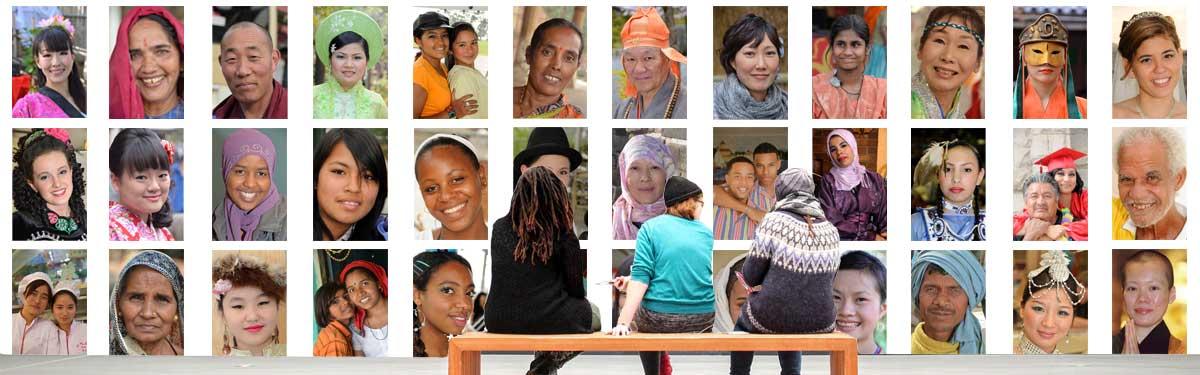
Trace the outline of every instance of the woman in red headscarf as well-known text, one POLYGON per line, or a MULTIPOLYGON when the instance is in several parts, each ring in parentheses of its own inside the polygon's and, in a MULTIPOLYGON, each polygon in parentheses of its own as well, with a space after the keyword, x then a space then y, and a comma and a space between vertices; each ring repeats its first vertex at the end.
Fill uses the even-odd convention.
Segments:
POLYGON ((183 60, 184 41, 183 26, 165 7, 134 7, 125 14, 120 24, 110 59, 110 119, 179 119, 183 118, 183 60))
POLYGON ((356 260, 346 265, 340 274, 339 279, 346 289, 346 296, 356 308, 351 330, 352 334, 351 340, 354 354, 360 356, 374 357, 387 355, 388 315, 387 300, 388 292, 387 271, 377 264, 366 260, 356 260))

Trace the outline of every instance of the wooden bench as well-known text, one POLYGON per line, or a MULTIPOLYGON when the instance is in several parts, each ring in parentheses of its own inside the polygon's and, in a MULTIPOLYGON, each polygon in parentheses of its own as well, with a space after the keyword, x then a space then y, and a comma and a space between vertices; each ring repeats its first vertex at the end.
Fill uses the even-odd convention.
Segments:
MULTIPOLYGON (((481 352, 486 351, 573 351, 596 352, 669 351, 707 352, 720 351, 830 351, 831 375, 848 375, 857 374, 857 342, 853 337, 837 332, 826 334, 799 335, 745 334, 650 334, 636 333, 623 337, 610 336, 604 333, 551 335, 526 335, 471 333, 453 337, 449 342, 448 365, 450 375, 481 375, 481 352)), ((675 357, 682 361, 687 361, 686 357, 675 357)))

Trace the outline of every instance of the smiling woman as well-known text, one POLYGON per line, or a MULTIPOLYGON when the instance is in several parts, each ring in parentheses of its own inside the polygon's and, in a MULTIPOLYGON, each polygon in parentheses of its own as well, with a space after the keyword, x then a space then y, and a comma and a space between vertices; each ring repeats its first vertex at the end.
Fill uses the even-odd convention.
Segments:
MULTIPOLYGON (((216 240, 233 241, 277 241, 286 240, 286 202, 276 181, 286 181, 286 175, 282 178, 276 177, 276 165, 280 155, 273 141, 266 133, 270 133, 279 138, 286 138, 285 129, 240 129, 227 134, 222 146, 220 175, 224 190, 222 201, 213 210, 212 238, 216 240)), ((214 129, 214 139, 218 139, 218 133, 221 129, 214 129)))
POLYGON ((487 168, 480 160, 480 153, 471 141, 458 135, 438 133, 423 141, 417 148, 414 167, 419 196, 423 201, 425 207, 436 223, 423 223, 418 219, 417 240, 486 240, 488 233, 485 210, 487 194, 487 168))
POLYGON ((17 148, 14 155, 13 190, 13 216, 12 239, 17 241, 36 240, 86 240, 86 219, 84 169, 78 161, 79 153, 70 140, 69 130, 49 128, 24 130, 25 134, 17 139, 17 148))
POLYGON ((109 239, 115 241, 175 241, 169 229, 173 221, 172 213, 167 195, 172 183, 170 168, 174 162, 175 146, 162 138, 154 131, 140 128, 122 129, 114 138, 109 150, 109 164, 111 191, 118 199, 109 203, 109 239))
POLYGON ((314 155, 314 240, 321 241, 343 240, 374 241, 387 239, 387 215, 383 213, 388 195, 386 158, 379 140, 367 129, 330 129, 321 136, 314 155))
POLYGON ((387 119, 387 106, 383 96, 365 87, 364 82, 381 58, 386 47, 383 31, 377 21, 370 15, 358 10, 345 9, 334 12, 320 22, 315 28, 314 51, 321 63, 320 68, 327 69, 323 82, 313 87, 313 103, 314 119, 387 119))
POLYGON ((919 64, 912 78, 911 115, 913 119, 942 119, 981 118, 982 103, 981 94, 975 90, 983 62, 984 32, 984 23, 982 7, 935 7, 929 12, 922 28, 914 31, 914 35, 919 35, 919 39, 915 44, 915 58, 919 64))
POLYGON ((134 7, 125 13, 118 30, 110 61, 110 118, 117 119, 139 118, 156 119, 183 119, 183 103, 184 91, 183 56, 184 44, 183 26, 170 9, 161 7, 134 7))

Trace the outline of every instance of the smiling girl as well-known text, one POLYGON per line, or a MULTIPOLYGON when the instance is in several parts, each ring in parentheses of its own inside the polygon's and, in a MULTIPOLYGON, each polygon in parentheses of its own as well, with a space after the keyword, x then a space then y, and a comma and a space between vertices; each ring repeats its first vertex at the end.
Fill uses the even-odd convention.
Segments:
POLYGON ((414 318, 413 351, 415 357, 444 357, 448 354, 449 336, 461 334, 473 312, 475 291, 470 264, 466 259, 456 253, 447 251, 429 251, 416 255, 413 260, 413 304, 414 318))
POLYGON ((19 241, 36 240, 86 240, 86 209, 84 201, 84 169, 77 159, 76 151, 66 130, 54 128, 36 129, 17 140, 18 147, 14 156, 15 161, 13 177, 14 210, 13 214, 13 240, 19 241))
POLYGON ((109 150, 110 185, 118 200, 109 202, 109 238, 113 241, 175 241, 170 229, 173 219, 167 195, 172 183, 169 170, 174 161, 175 146, 163 139, 154 131, 140 128, 128 128, 120 131, 113 140, 109 150))
POLYGON ((38 32, 31 45, 32 55, 37 67, 34 73, 34 86, 39 89, 19 99, 13 106, 12 114, 13 118, 79 118, 86 117, 87 108, 86 91, 80 67, 75 61, 74 27, 69 20, 61 16, 56 16, 39 22, 39 25, 47 25, 38 32))
POLYGON ((480 161, 474 144, 465 138, 450 134, 435 134, 424 141, 417 148, 414 167, 419 195, 431 216, 437 221, 437 225, 418 229, 417 239, 428 240, 487 240, 488 230, 484 209, 487 192, 487 168, 480 161))
POLYGON ((332 241, 337 240, 372 241, 387 240, 387 216, 382 214, 388 194, 386 157, 377 138, 366 129, 330 129, 322 135, 314 156, 314 240, 332 241))

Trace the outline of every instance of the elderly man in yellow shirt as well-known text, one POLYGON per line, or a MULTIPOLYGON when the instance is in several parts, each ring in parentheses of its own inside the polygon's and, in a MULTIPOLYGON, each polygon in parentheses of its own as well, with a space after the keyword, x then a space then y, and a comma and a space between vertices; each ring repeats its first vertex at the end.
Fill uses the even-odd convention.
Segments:
POLYGON ((1187 220, 1185 207, 1175 201, 1176 194, 1183 188, 1186 177, 1185 154, 1182 134, 1171 128, 1130 128, 1119 135, 1113 148, 1116 152, 1114 167, 1117 177, 1117 197, 1112 199, 1113 240, 1181 240, 1185 238, 1187 220))

